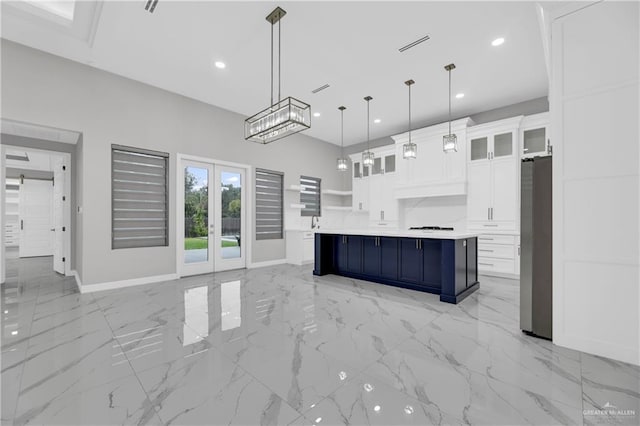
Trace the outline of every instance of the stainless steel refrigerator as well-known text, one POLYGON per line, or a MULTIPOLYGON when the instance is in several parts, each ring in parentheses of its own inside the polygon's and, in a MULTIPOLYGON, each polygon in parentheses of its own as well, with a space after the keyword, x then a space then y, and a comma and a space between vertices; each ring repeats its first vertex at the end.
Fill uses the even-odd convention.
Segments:
POLYGON ((520 327, 525 333, 548 339, 552 339, 552 160, 551 156, 523 159, 521 166, 521 247, 520 270, 520 327))

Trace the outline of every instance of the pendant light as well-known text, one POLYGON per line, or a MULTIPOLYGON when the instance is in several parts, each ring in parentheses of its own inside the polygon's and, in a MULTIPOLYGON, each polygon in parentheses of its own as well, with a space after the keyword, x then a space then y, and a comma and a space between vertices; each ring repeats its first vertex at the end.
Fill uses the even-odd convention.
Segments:
POLYGON ((337 160, 337 171, 348 171, 348 160, 344 156, 344 111, 347 107, 341 106, 339 108, 341 115, 341 156, 337 160))
POLYGON ((363 99, 367 102, 367 150, 362 153, 362 162, 363 166, 368 166, 372 167, 374 163, 374 153, 370 151, 369 145, 370 139, 370 102, 373 98, 371 96, 367 96, 363 99))
POLYGON ((417 155, 417 145, 414 143, 412 143, 411 134, 411 86, 415 83, 411 78, 404 83, 408 86, 409 100, 409 136, 408 143, 403 145, 403 159, 416 159, 417 155))
POLYGON ((449 72, 449 130, 448 135, 443 136, 443 151, 446 153, 453 152, 457 152, 457 136, 451 133, 451 71, 457 67, 452 63, 445 66, 445 70, 449 72))
POLYGON ((271 106, 245 120, 245 140, 266 144, 307 129, 311 127, 311 110, 310 105, 291 97, 281 99, 281 74, 280 70, 281 56, 281 19, 287 14, 281 7, 277 7, 265 18, 271 25, 271 106), (278 95, 277 102, 274 102, 274 29, 276 23, 278 24, 277 65, 278 95))

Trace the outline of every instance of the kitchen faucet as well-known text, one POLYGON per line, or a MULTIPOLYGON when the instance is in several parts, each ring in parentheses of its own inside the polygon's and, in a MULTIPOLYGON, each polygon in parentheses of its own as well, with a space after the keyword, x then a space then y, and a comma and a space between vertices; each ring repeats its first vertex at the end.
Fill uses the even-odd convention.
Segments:
POLYGON ((319 228, 319 224, 318 223, 319 217, 314 215, 311 220, 311 227, 312 229, 319 228))

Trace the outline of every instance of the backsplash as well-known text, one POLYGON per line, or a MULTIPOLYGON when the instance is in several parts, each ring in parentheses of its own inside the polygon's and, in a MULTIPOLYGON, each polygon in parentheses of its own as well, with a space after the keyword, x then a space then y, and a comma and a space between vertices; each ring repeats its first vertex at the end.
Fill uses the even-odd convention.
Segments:
POLYGON ((452 227, 456 230, 465 230, 467 226, 467 213, 466 196, 463 195, 459 196, 447 196, 400 200, 400 228, 405 228, 430 225, 452 227))

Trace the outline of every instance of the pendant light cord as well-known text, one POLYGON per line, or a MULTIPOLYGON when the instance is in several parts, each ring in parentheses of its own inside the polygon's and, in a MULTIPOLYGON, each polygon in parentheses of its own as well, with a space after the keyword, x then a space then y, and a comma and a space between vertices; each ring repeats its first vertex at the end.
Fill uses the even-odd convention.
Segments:
POLYGON ((451 136, 451 69, 449 69, 449 136, 451 136))
POLYGON ((270 69, 271 77, 270 84, 271 82, 271 96, 270 100, 272 101, 270 103, 271 107, 274 103, 273 101, 274 83, 273 85, 274 79, 274 66, 273 62, 274 55, 273 32, 273 28, 274 26, 272 22, 271 31, 271 65, 270 69))
MULTIPOLYGON (((278 77, 278 104, 281 100, 281 20, 278 20, 278 71, 277 69, 278 77)), ((275 24, 272 23, 271 32, 271 101, 270 105, 273 106, 274 104, 274 28, 275 24)))
POLYGON ((282 101, 281 100, 281 20, 278 20, 278 102, 282 101))
POLYGON ((408 85, 409 93, 409 143, 411 143, 411 131, 412 127, 411 122, 411 84, 408 85))
POLYGON ((344 133, 344 109, 341 109, 341 158, 345 157, 344 156, 344 149, 343 145, 344 133))
POLYGON ((370 131, 370 117, 369 104, 370 100, 367 100, 367 151, 371 150, 370 149, 369 147, 370 131))

